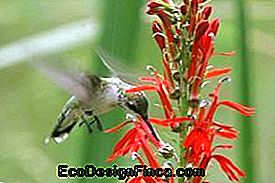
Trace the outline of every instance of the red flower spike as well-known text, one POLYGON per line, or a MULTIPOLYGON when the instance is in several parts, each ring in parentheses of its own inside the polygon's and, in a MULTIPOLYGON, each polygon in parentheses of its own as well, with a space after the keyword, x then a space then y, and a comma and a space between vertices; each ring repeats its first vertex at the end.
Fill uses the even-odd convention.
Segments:
MULTIPOLYGON (((250 116, 254 114, 254 108, 249 107, 229 101, 220 101, 219 94, 223 82, 220 82, 213 92, 209 95, 211 101, 203 103, 201 92, 201 85, 205 80, 231 73, 231 68, 214 69, 212 70, 206 69, 209 65, 210 60, 213 55, 231 56, 236 52, 218 53, 214 53, 214 39, 218 32, 220 21, 218 18, 207 21, 212 13, 212 6, 206 5, 205 0, 185 0, 179 5, 174 5, 173 0, 149 0, 147 6, 148 10, 147 14, 155 14, 160 18, 161 23, 154 21, 152 25, 153 35, 162 53, 162 62, 163 74, 161 75, 155 71, 152 77, 144 77, 140 79, 149 85, 137 86, 126 91, 127 92, 133 92, 150 91, 157 92, 165 115, 164 119, 151 118, 149 122, 166 127, 172 126, 176 126, 181 123, 186 122, 190 123, 191 128, 182 144, 186 150, 186 154, 181 154, 187 162, 191 163, 195 166, 206 169, 212 158, 218 161, 221 168, 227 175, 230 180, 237 181, 245 174, 226 157, 221 155, 212 154, 219 149, 230 149, 234 146, 227 144, 213 146, 215 138, 226 138, 230 140, 236 139, 238 135, 238 131, 231 126, 214 121, 217 110, 222 106, 227 106, 237 111, 246 116, 250 116), (183 75, 184 79, 190 87, 190 93, 183 93, 190 101, 197 100, 199 105, 192 105, 191 101, 188 105, 190 114, 196 116, 196 120, 184 116, 176 117, 175 112, 169 97, 170 94, 176 86, 182 87, 182 82, 173 78, 172 71, 178 71, 182 65, 179 58, 187 59, 183 75), (185 46, 189 46, 193 50, 183 50, 181 49, 185 46), (191 59, 189 55, 184 54, 191 54, 191 59), (178 15, 174 17, 174 13, 178 15)), ((153 167, 160 167, 159 163, 154 150, 161 148, 164 142, 153 137, 145 121, 139 118, 136 123, 132 123, 134 126, 117 144, 114 149, 113 154, 109 159, 114 159, 120 156, 131 153, 136 153, 141 149, 149 165, 153 167)), ((128 180, 132 183, 139 182, 165 182, 158 178, 138 176, 128 180)), ((110 133, 118 130, 129 123, 124 123, 106 131, 110 133)), ((207 182, 200 177, 196 177, 191 181, 194 183, 207 182)), ((173 183, 175 179, 171 178, 168 182, 173 183)), ((144 162, 140 156, 138 161, 144 162)))

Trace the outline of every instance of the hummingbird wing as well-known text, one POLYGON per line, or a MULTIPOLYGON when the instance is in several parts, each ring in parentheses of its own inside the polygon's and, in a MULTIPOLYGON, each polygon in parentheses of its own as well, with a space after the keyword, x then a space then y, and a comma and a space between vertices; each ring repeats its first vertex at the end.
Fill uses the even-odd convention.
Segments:
POLYGON ((96 98, 96 95, 98 95, 100 91, 101 87, 94 87, 96 86, 100 86, 102 80, 98 77, 94 75, 84 73, 80 74, 76 74, 70 73, 58 68, 56 68, 45 63, 44 63, 38 62, 40 63, 35 63, 34 66, 47 77, 53 81, 53 82, 69 92, 73 95, 79 100, 85 104, 89 105, 89 104, 92 100, 96 98))
POLYGON ((105 51, 103 49, 97 48, 96 50, 96 54, 98 55, 101 60, 102 63, 110 70, 113 75, 114 76, 119 78, 123 81, 129 84, 134 85, 139 85, 143 83, 142 81, 138 80, 138 78, 143 74, 138 73, 137 71, 126 66, 121 63, 123 62, 119 62, 115 59, 109 54, 105 51))

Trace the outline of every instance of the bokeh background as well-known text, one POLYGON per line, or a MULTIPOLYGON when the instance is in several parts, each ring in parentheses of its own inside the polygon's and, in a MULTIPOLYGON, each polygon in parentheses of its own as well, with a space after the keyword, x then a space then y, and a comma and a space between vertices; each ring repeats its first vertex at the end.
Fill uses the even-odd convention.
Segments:
MULTIPOLYGON (((114 1, 100 0, 55 0, 0 0, 0 124, 1 128, 0 137, 0 181, 12 183, 35 182, 115 182, 118 180, 102 179, 87 179, 59 180, 56 176, 56 164, 63 163, 78 166, 90 163, 100 166, 110 165, 105 160, 111 153, 114 145, 124 132, 109 134, 102 133, 97 130, 91 135, 83 128, 77 128, 67 141, 59 145, 52 143, 45 145, 44 140, 49 134, 52 129, 58 114, 69 95, 38 72, 30 67, 26 62, 44 59, 74 62, 78 67, 104 76, 107 72, 93 52, 95 47, 101 47, 123 60, 124 65, 142 70, 146 64, 159 65, 161 57, 151 35, 150 23, 152 19, 144 14, 146 0, 134 1, 118 0, 114 1)), ((233 125, 241 132, 239 140, 234 143, 235 149, 225 153, 242 168, 246 169, 248 176, 247 182, 272 182, 275 178, 275 131, 274 122, 275 103, 274 94, 275 84, 274 80, 275 40, 275 1, 271 0, 213 0, 214 10, 214 16, 219 16, 223 21, 216 42, 216 51, 230 51, 234 50, 238 53, 233 57, 215 57, 212 61, 213 65, 233 67, 232 83, 223 87, 222 97, 257 107, 256 116, 248 120, 231 111, 220 110, 217 119, 233 125)), ((123 120, 123 111, 116 110, 101 117, 105 128, 113 126, 123 120)), ((209 172, 209 180, 216 182, 227 182, 225 175, 220 171, 215 161, 211 166, 209 172)), ((133 163, 125 157, 115 162, 120 165, 125 165, 133 163)))

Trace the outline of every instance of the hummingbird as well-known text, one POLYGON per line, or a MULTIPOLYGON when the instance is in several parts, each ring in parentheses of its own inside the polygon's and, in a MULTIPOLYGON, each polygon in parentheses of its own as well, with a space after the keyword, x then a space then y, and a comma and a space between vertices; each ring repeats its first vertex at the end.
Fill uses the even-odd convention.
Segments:
POLYGON ((125 81, 122 76, 124 74, 114 74, 115 72, 110 62, 110 58, 100 52, 97 52, 101 60, 108 69, 115 75, 111 77, 102 77, 88 73, 79 73, 73 74, 60 69, 55 68, 43 63, 35 64, 38 69, 58 85, 72 94, 72 95, 63 107, 57 119, 57 121, 49 137, 44 141, 48 144, 49 138, 53 139, 55 143, 60 143, 69 137, 69 135, 75 126, 82 126, 83 124, 87 127, 89 132, 92 132, 91 125, 96 123, 98 128, 102 130, 102 124, 98 117, 100 115, 106 113, 115 108, 119 107, 135 115, 139 115, 146 123, 152 135, 159 141, 159 137, 156 131, 149 121, 148 116, 148 112, 149 102, 144 92, 125 93, 126 90, 135 87, 135 85, 125 81))

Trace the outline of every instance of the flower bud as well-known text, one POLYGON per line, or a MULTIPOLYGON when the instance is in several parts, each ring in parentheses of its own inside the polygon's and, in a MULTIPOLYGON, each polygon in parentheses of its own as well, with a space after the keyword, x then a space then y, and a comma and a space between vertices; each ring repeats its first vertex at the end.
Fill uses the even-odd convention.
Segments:
POLYGON ((218 18, 216 18, 212 20, 210 24, 211 29, 211 33, 212 31, 216 37, 216 35, 220 24, 220 19, 218 18))
POLYGON ((182 15, 186 15, 186 14, 188 10, 188 9, 187 5, 184 4, 179 7, 179 8, 182 15))
POLYGON ((197 30, 196 28, 195 40, 199 40, 203 35, 205 33, 209 26, 209 24, 207 20, 205 20, 201 21, 198 25, 197 30))
POLYGON ((211 14, 212 12, 212 6, 205 6, 202 12, 203 18, 203 19, 207 20, 211 14))
POLYGON ((165 35, 163 34, 163 30, 160 24, 156 21, 154 21, 152 27, 153 32, 153 36, 155 39, 158 45, 161 50, 165 49, 166 45, 165 44, 165 35))
POLYGON ((152 0, 147 3, 147 8, 146 13, 150 15, 156 14, 160 11, 159 10, 163 8, 163 4, 162 6, 161 2, 156 1, 152 0))

